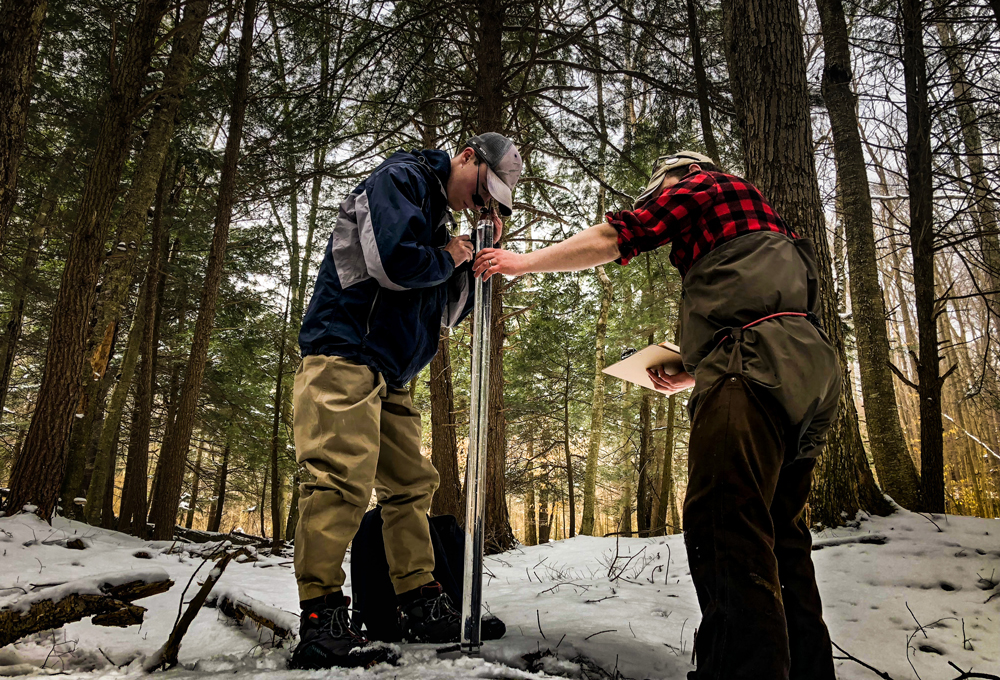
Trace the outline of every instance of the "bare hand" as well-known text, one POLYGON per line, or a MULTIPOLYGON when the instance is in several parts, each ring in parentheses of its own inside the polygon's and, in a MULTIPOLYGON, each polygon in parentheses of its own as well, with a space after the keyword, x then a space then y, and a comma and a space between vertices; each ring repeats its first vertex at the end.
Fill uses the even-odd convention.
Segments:
POLYGON ((469 235, 460 235, 451 239, 444 249, 452 256, 456 267, 472 259, 473 251, 473 245, 469 235))
POLYGON ((476 257, 473 267, 474 276, 481 276, 485 282, 494 274, 504 274, 510 276, 516 276, 527 272, 524 261, 525 256, 514 252, 495 248, 485 248, 480 250, 476 257))
POLYGON ((656 390, 665 394, 670 395, 674 394, 695 385, 695 380, 693 376, 686 372, 682 371, 673 375, 668 375, 663 366, 660 366, 647 369, 647 373, 654 385, 656 390))

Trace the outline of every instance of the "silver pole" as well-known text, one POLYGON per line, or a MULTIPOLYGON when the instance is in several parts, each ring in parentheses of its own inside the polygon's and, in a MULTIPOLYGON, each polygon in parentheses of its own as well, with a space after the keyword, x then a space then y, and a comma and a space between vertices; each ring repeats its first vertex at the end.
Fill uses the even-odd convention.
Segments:
MULTIPOLYGON (((473 350, 471 376, 470 433, 466 470, 466 507, 461 648, 468 653, 478 653, 481 643, 482 572, 484 544, 485 478, 487 459, 487 447, 491 310, 491 282, 476 278, 474 284, 474 303, 473 350)), ((487 212, 476 228, 475 250, 493 246, 493 223, 487 212)))

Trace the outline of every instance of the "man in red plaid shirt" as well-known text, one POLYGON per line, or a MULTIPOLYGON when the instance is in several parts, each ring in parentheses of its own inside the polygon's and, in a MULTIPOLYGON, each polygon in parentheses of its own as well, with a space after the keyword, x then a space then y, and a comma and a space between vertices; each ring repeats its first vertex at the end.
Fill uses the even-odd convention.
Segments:
POLYGON ((797 237, 751 183, 720 171, 707 156, 687 151, 660 158, 651 179, 631 209, 607 214, 607 220, 557 244, 524 255, 490 247, 477 254, 473 271, 486 278, 498 273, 514 276, 532 272, 575 271, 614 261, 624 265, 637 254, 670 244, 670 259, 683 276, 680 347, 685 370, 670 376, 662 366, 648 370, 657 390, 669 395, 693 387, 688 406, 692 421, 688 458, 689 478, 683 513, 685 544, 703 618, 695 643, 698 667, 688 678, 699 680, 835 680, 831 646, 811 559, 811 537, 804 515, 812 472, 838 408, 841 374, 836 352, 819 325, 818 273, 811 241, 797 237))

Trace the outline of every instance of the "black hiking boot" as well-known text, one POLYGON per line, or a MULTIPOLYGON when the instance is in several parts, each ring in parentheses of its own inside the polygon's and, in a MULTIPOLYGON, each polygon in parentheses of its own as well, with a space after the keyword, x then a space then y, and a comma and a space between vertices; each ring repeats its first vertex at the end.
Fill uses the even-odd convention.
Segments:
MULTIPOLYGON (((400 603, 400 624, 405 638, 410 642, 449 643, 459 641, 461 629, 461 615, 448 594, 444 592, 441 584, 436 581, 398 596, 400 603)), ((481 617, 481 640, 499 640, 506 632, 505 624, 495 615, 486 614, 481 617)))
POLYGON ((293 652, 289 664, 289 668, 310 670, 337 667, 359 667, 368 668, 381 662, 396 663, 398 656, 392 648, 369 642, 351 623, 349 606, 351 600, 340 593, 334 593, 321 599, 318 603, 302 611, 299 635, 300 641, 293 652))
POLYGON ((400 626, 407 641, 412 642, 446 643, 459 641, 461 626, 461 616, 449 596, 438 582, 434 581, 418 588, 399 595, 400 626))

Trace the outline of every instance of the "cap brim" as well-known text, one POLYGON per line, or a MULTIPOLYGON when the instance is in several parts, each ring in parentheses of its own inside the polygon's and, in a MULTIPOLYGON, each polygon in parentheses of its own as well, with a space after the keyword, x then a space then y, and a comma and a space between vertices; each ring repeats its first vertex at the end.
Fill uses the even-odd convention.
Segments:
POLYGON ((638 209, 651 198, 658 193, 663 180, 667 173, 668 169, 664 168, 658 170, 653 174, 642 193, 636 198, 633 204, 633 210, 638 209))
POLYGON ((506 217, 512 215, 512 195, 511 190, 494 172, 487 164, 487 169, 486 176, 487 186, 490 196, 499 203, 499 209, 501 214, 506 217))

